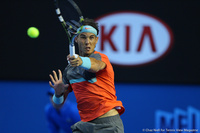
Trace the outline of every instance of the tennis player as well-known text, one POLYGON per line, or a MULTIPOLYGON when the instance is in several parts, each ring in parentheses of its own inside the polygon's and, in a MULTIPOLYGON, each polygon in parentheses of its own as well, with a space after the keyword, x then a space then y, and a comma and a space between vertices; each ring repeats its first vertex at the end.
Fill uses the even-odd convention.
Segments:
POLYGON ((125 110, 123 106, 121 101, 117 100, 115 88, 114 83, 114 73, 113 68, 107 56, 99 52, 94 50, 98 41, 98 32, 99 34, 98 24, 92 19, 85 19, 83 25, 76 31, 80 34, 75 38, 75 41, 78 45, 79 51, 79 55, 73 56, 68 55, 67 59, 70 63, 65 69, 63 73, 58 69, 58 75, 54 70, 50 77, 51 81, 49 81, 50 86, 55 89, 55 94, 53 97, 53 101, 58 105, 56 106, 61 106, 70 92, 73 91, 77 100, 77 104, 81 120, 82 121, 78 122, 71 127, 73 132, 74 133, 124 133, 124 127, 120 115, 124 113, 125 110))
POLYGON ((48 103, 45 107, 45 112, 47 124, 48 132, 51 133, 72 133, 71 126, 77 122, 81 120, 80 119, 79 113, 77 108, 77 104, 72 102, 68 100, 67 99, 61 108, 60 107, 59 109, 53 101, 52 102, 52 98, 54 94, 54 90, 55 89, 51 88, 50 89, 47 93, 50 98, 50 103, 48 103))

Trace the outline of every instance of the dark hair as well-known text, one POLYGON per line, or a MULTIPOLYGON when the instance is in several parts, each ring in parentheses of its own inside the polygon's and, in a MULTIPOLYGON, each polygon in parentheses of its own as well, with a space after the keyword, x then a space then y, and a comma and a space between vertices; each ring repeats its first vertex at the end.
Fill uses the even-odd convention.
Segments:
POLYGON ((93 27, 97 30, 97 36, 99 34, 99 30, 98 23, 95 22, 94 19, 85 18, 83 22, 83 25, 89 25, 93 27))

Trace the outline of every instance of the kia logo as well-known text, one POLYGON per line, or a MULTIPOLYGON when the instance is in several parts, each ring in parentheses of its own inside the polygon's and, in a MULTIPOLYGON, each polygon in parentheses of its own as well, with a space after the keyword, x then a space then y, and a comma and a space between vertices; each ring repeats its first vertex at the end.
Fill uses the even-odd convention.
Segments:
POLYGON ((107 14, 96 19, 96 22, 98 22, 100 27, 99 40, 96 46, 96 50, 103 53, 107 55, 111 63, 115 65, 124 66, 135 66, 142 65, 156 61, 168 53, 172 46, 173 38, 173 34, 171 30, 168 25, 161 20, 153 16, 144 13, 136 12, 132 12, 118 12, 107 14))

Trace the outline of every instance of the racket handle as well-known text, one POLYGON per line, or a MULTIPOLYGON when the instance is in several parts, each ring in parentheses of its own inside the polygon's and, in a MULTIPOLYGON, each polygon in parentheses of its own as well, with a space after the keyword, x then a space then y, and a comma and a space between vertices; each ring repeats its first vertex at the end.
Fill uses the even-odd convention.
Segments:
MULTIPOLYGON (((70 51, 69 49, 70 53, 70 56, 75 56, 76 59, 78 56, 79 55, 75 54, 75 46, 73 45, 71 46, 70 44, 69 47, 70 51)), ((70 64, 69 60, 68 63, 70 64)))
POLYGON ((73 45, 68 46, 71 48, 69 48, 70 50, 70 56, 76 55, 75 54, 75 46, 73 45))
POLYGON ((72 38, 71 43, 69 46, 70 52, 70 56, 76 55, 75 56, 76 59, 77 57, 77 55, 75 53, 75 47, 74 43, 75 37, 78 35, 74 35, 72 38))

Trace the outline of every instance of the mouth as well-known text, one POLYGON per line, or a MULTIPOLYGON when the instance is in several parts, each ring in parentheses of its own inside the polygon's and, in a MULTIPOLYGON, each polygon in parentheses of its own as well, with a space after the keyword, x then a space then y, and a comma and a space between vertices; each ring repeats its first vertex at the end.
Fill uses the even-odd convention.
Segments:
POLYGON ((85 51, 90 51, 91 48, 89 47, 84 48, 87 50, 85 51))

